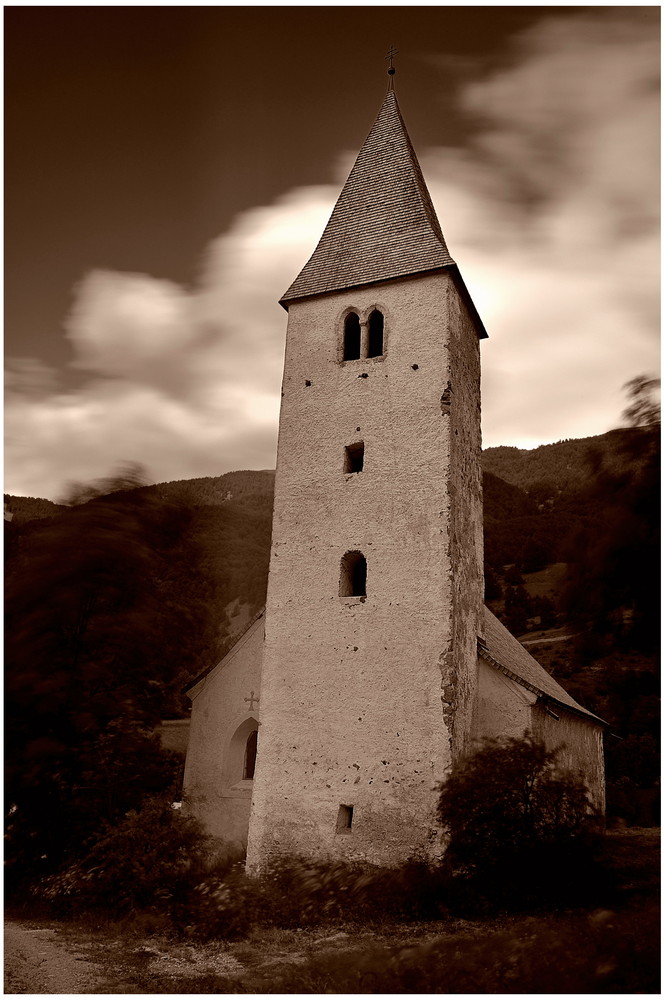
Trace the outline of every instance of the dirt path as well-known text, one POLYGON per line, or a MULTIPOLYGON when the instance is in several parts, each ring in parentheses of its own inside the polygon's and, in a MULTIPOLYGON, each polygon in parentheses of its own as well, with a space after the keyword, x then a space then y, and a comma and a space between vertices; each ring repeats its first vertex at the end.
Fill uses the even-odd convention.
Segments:
POLYGON ((566 634, 566 635, 557 636, 549 638, 545 637, 541 638, 524 640, 520 640, 521 644, 525 646, 532 644, 540 644, 558 642, 575 638, 578 634, 570 635, 566 634))
POLYGON ((97 993, 112 992, 106 989, 107 975, 103 967, 91 962, 74 947, 70 948, 55 930, 35 927, 17 922, 7 922, 5 926, 5 994, 48 994, 97 993))

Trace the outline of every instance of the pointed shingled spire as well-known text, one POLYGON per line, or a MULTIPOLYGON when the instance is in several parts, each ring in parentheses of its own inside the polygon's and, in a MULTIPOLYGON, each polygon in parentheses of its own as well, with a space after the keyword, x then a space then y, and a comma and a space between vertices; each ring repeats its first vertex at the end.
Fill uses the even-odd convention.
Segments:
POLYGON ((390 88, 377 118, 359 154, 313 255, 280 301, 285 306, 294 300, 324 293, 455 266, 449 253, 418 162, 401 115, 394 91, 390 88))

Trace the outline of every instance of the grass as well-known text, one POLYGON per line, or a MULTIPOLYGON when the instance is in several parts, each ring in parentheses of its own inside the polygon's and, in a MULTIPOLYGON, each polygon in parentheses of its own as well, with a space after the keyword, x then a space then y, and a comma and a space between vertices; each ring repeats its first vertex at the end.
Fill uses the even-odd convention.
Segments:
POLYGON ((525 587, 530 597, 548 597, 556 603, 562 590, 567 571, 567 563, 555 563, 549 565, 542 570, 523 574, 525 587))
POLYGON ((127 993, 567 993, 658 992, 659 920, 658 893, 659 863, 659 830, 629 830, 608 834, 605 845, 606 862, 617 884, 611 899, 600 907, 550 914, 496 917, 482 920, 449 919, 409 924, 385 922, 368 926, 349 921, 304 928, 255 927, 242 940, 198 942, 170 934, 165 920, 144 915, 121 923, 62 923, 55 925, 64 939, 106 967, 107 975, 127 993))

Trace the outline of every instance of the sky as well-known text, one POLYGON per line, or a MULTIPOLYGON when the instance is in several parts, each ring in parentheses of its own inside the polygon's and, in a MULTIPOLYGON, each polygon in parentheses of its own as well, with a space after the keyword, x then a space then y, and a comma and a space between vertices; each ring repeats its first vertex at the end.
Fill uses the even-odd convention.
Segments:
POLYGON ((659 370, 659 7, 372 7, 5 7, 5 493, 60 500, 73 484, 100 479, 129 462, 143 465, 148 483, 274 467, 287 314, 277 302, 312 253, 350 168, 382 103, 387 83, 385 53, 396 46, 396 93, 447 241, 490 336, 481 344, 483 445, 524 447, 602 433, 620 424, 627 380, 659 370))

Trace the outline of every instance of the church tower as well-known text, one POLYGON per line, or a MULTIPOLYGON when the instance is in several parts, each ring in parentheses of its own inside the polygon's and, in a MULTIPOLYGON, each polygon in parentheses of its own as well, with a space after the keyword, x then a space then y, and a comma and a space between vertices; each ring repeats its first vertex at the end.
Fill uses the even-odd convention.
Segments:
POLYGON ((398 863, 417 853, 432 857, 439 849, 435 818, 438 784, 469 738, 477 678, 477 637, 481 629, 483 590, 479 340, 487 335, 447 247, 391 85, 315 251, 281 301, 288 315, 261 687, 261 713, 248 842, 248 866, 255 867, 284 854, 398 863))

